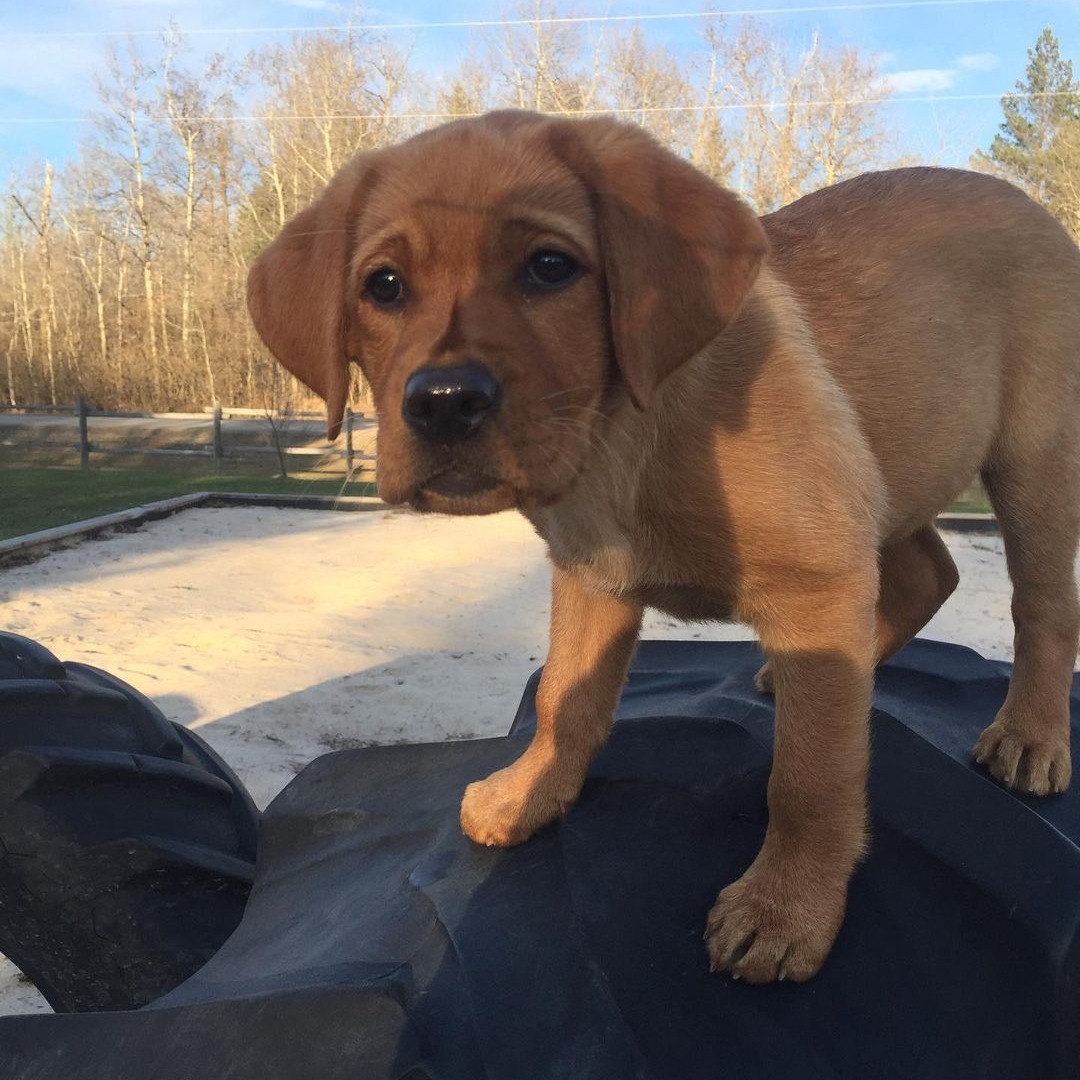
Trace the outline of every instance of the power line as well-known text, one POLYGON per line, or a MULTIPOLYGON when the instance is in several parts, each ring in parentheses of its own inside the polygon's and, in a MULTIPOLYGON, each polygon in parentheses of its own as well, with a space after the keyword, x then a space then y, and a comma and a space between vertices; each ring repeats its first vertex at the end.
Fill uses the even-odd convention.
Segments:
MULTIPOLYGON (((858 105, 990 101, 1073 96, 1073 91, 1033 92, 1009 91, 1000 93, 959 94, 894 95, 841 99, 810 99, 669 106, 618 107, 609 109, 539 110, 543 115, 580 117, 593 115, 624 116, 705 112, 727 112, 785 108, 793 106, 818 107, 841 105, 858 105)), ((374 113, 334 114, 284 114, 270 113, 232 116, 194 116, 185 118, 194 123, 252 123, 269 121, 380 121, 384 122, 441 121, 484 116, 484 112, 435 112, 388 114, 374 113)), ((0 117, 0 124, 79 124, 92 122, 86 117, 0 117)), ((145 117, 152 122, 167 122, 169 117, 163 114, 145 117)))
MULTIPOLYGON (((651 22, 746 16, 768 16, 965 6, 984 6, 1023 2, 1023 0, 881 0, 881 2, 856 2, 795 6, 620 15, 555 16, 532 19, 527 18, 449 21, 365 23, 312 26, 270 26, 195 28, 181 31, 184 36, 225 36, 344 32, 349 31, 412 31, 555 25, 576 25, 651 22)), ((0 31, 0 40, 23 40, 77 38, 114 38, 158 36, 163 32, 161 28, 150 30, 0 31)))

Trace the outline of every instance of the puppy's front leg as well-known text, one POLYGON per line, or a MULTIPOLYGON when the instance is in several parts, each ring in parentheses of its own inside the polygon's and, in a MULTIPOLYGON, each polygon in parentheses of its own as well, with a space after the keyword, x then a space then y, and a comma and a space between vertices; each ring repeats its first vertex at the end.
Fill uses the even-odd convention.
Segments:
POLYGON ((558 818, 577 800, 591 760, 606 739, 640 629, 642 606, 591 590, 574 573, 555 567, 553 572, 550 647, 536 697, 537 729, 531 744, 515 763, 467 787, 461 807, 461 828, 472 840, 485 845, 510 846, 523 842, 541 828, 558 818))
POLYGON ((774 760, 768 788, 769 825, 759 855, 740 879, 722 891, 709 915, 705 938, 713 967, 755 983, 787 978, 799 982, 814 976, 828 954, 843 918, 849 881, 865 844, 869 713, 873 680, 876 571, 866 570, 827 582, 771 593, 754 622, 774 670, 776 693, 774 760))

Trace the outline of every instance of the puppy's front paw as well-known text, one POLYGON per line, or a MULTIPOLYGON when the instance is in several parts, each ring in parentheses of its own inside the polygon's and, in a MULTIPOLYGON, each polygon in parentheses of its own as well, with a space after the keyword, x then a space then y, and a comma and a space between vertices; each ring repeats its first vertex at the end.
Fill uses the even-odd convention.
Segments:
POLYGON ((1057 726, 1025 724, 1009 715, 1000 715, 982 732, 974 748, 976 762, 984 765, 991 774, 1010 789, 1041 796, 1066 791, 1071 779, 1071 761, 1068 724, 1064 722, 1057 726))
POLYGON ((475 842, 488 846, 508 847, 522 843, 543 827, 563 815, 576 798, 577 791, 561 793, 545 775, 532 773, 519 762, 467 787, 461 804, 460 819, 463 832, 475 842))
POLYGON ((845 891, 822 890, 819 885, 800 891, 774 874, 755 874, 752 867, 744 876, 721 892, 708 917, 705 939, 712 971, 729 971, 733 977, 756 983, 787 980, 803 982, 815 975, 825 960, 842 923, 845 904, 845 891))

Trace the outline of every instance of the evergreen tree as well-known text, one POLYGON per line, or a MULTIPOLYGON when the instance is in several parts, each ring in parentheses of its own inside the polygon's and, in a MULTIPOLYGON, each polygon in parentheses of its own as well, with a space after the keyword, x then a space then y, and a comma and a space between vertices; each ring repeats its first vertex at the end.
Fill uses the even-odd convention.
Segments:
POLYGON ((1055 184, 1055 161, 1051 151, 1062 130, 1080 121, 1080 83, 1074 80, 1072 62, 1061 57, 1059 41, 1048 26, 1040 35, 1034 47, 1028 50, 1027 78, 1016 82, 1017 94, 1002 98, 1004 118, 987 154, 977 153, 977 160, 1020 186, 1038 201, 1048 204, 1055 184))

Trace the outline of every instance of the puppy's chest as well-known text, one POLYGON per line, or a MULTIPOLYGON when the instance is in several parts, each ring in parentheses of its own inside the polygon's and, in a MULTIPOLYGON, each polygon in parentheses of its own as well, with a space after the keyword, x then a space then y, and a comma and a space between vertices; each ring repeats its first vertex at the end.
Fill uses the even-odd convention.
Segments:
POLYGON ((561 508, 561 512, 547 512, 532 522, 548 545, 550 556, 557 565, 577 573, 592 590, 630 599, 685 620, 730 619, 735 605, 735 577, 720 545, 705 543, 685 534, 670 519, 658 524, 643 513, 632 524, 620 523, 616 518, 599 515, 578 515, 561 508))

